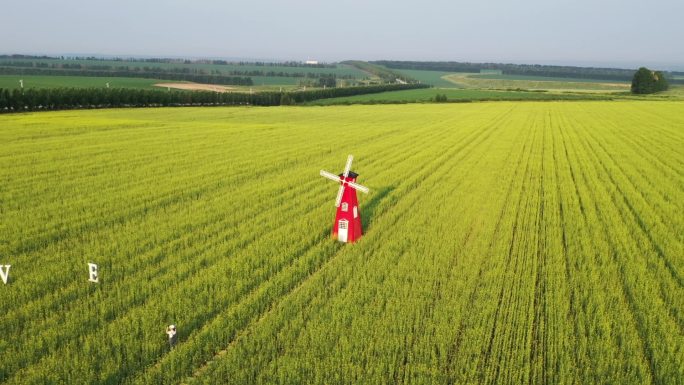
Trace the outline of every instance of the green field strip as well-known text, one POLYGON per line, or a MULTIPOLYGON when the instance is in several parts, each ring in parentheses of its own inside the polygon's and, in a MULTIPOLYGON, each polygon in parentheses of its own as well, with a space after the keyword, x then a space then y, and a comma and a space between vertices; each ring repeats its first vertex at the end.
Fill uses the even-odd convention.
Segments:
MULTIPOLYGON (((458 322, 458 326, 449 340, 453 341, 447 350, 446 372, 450 374, 446 380, 449 384, 458 381, 460 375, 460 381, 464 380, 462 377, 466 374, 462 371, 465 367, 455 362, 462 348, 464 341, 464 329, 468 318, 465 313, 468 309, 472 310, 476 304, 476 298, 479 290, 486 282, 483 275, 487 266, 486 263, 491 263, 491 255, 490 251, 494 242, 480 242, 480 246, 474 250, 488 250, 483 252, 481 256, 482 260, 478 268, 475 281, 467 296, 467 301, 462 304, 462 314, 458 322), (456 370, 461 369, 460 373, 456 370)), ((499 232, 505 210, 505 205, 510 201, 501 199, 494 202, 501 202, 501 207, 490 208, 492 218, 497 218, 493 226, 483 227, 483 239, 492 239, 492 235, 499 232)), ((511 173, 507 175, 505 173, 501 176, 504 180, 509 179, 511 180, 506 182, 508 189, 503 191, 508 195, 512 189, 515 178, 515 173, 511 173)), ((512 157, 514 148, 523 149, 525 147, 515 142, 512 142, 505 158, 508 159, 512 157)), ((451 330, 450 321, 444 326, 446 327, 445 334, 451 330)), ((521 135, 516 135, 518 141, 525 138, 521 135)), ((488 167, 495 170, 499 165, 488 167)), ((522 150, 518 156, 522 156, 522 150)), ((445 309, 450 308, 445 305, 445 309)), ((467 195, 463 198, 468 199, 467 195)))
POLYGON ((573 127, 577 125, 573 124, 573 127))
MULTIPOLYGON (((435 331, 443 336, 450 335, 445 340, 454 342, 451 346, 447 346, 439 350, 445 352, 441 372, 447 375, 432 379, 441 382, 453 382, 456 378, 453 367, 458 365, 454 361, 454 356, 462 342, 463 322, 465 311, 473 305, 473 298, 476 288, 483 283, 481 278, 484 260, 484 256, 480 254, 479 263, 473 266, 472 277, 477 278, 469 286, 470 293, 467 301, 463 302, 458 299, 448 298, 454 300, 458 302, 451 305, 441 304, 434 310, 438 314, 446 312, 448 314, 454 311, 454 308, 461 308, 460 313, 461 317, 460 326, 456 329, 453 328, 453 319, 445 323, 439 323, 444 326, 444 330, 435 331)), ((434 294, 437 295, 447 295, 447 293, 463 293, 463 287, 460 287, 454 291, 445 289, 444 293, 434 294)), ((476 176, 470 173, 469 175, 459 176, 459 181, 464 183, 476 176)), ((468 230, 464 229, 465 236, 468 241, 472 240, 471 234, 468 230)), ((467 266, 459 265, 459 272, 462 274, 467 266)), ((463 199, 473 199, 473 197, 464 193, 463 199)), ((452 221, 461 216, 456 215, 452 217, 452 221)), ((425 344, 427 345, 432 341, 428 338, 425 344)), ((493 231, 498 231, 498 226, 494 226, 493 231)), ((454 226, 458 226, 459 222, 457 220, 454 226)), ((461 257, 467 258, 467 255, 461 255, 461 257)), ((431 249, 434 249, 436 245, 432 245, 431 249)))
POLYGON ((567 160, 567 147, 561 132, 560 122, 555 119, 552 123, 553 149, 553 160, 556 185, 556 195, 558 199, 558 215, 560 236, 562 252, 556 256, 561 256, 563 261, 559 261, 563 271, 558 273, 557 277, 563 277, 567 285, 561 295, 559 292, 559 301, 555 303, 565 311, 560 317, 572 324, 572 335, 567 335, 562 343, 566 348, 564 352, 572 352, 572 360, 561 367, 561 370, 568 371, 567 376, 571 378, 571 383, 578 383, 579 373, 578 368, 585 367, 589 362, 586 350, 581 348, 582 334, 580 330, 578 317, 582 305, 577 303, 577 294, 573 284, 577 279, 571 267, 570 254, 572 249, 570 222, 574 223, 573 210, 580 207, 579 198, 574 176, 568 162, 561 167, 561 159, 567 160))
MULTIPOLYGON (((488 320, 494 320, 494 313, 498 308, 498 298, 496 292, 500 292, 498 285, 489 283, 502 281, 496 278, 503 273, 501 269, 500 260, 493 258, 486 260, 488 269, 481 271, 480 282, 473 293, 471 299, 475 301, 465 322, 462 321, 459 327, 459 339, 455 359, 450 365, 458 369, 458 381, 475 381, 472 376, 479 376, 483 373, 478 368, 483 365, 484 359, 473 362, 472 357, 475 351, 480 352, 487 348, 483 344, 491 335, 491 331, 494 327, 494 323, 488 320), (478 344, 469 344, 464 341, 482 341, 478 344), (492 298, 491 302, 482 301, 488 297, 492 298)), ((511 203, 515 204, 516 199, 503 199, 500 207, 498 216, 491 235, 491 241, 483 253, 494 256, 507 252, 500 246, 509 244, 511 240, 506 240, 507 231, 502 229, 509 228, 510 223, 505 220, 510 216, 505 215, 511 208, 511 203)), ((502 171, 509 170, 512 164, 514 170, 510 174, 509 192, 514 189, 520 179, 516 177, 516 173, 522 170, 522 164, 527 142, 517 148, 520 152, 515 161, 502 168, 502 171)), ((528 136, 531 131, 527 131, 528 136)))
POLYGON ((506 375, 524 374, 519 371, 519 364, 508 362, 512 366, 508 372, 501 373, 499 364, 493 366, 492 361, 499 363, 504 363, 510 358, 507 354, 513 347, 509 345, 526 345, 525 339, 518 338, 500 332, 501 325, 512 323, 515 328, 516 321, 515 307, 521 299, 514 299, 514 295, 519 294, 524 296, 525 292, 519 292, 520 285, 524 282, 525 271, 523 267, 524 261, 519 260, 526 254, 535 252, 531 250, 526 250, 526 235, 530 234, 526 230, 526 212, 531 204, 529 195, 525 194, 527 179, 532 177, 532 153, 537 132, 531 127, 532 138, 529 142, 529 147, 526 152, 526 157, 518 201, 518 209, 512 224, 510 240, 505 257, 506 263, 504 277, 504 282, 500 287, 494 319, 480 368, 481 380, 488 382, 493 381, 499 383, 503 382, 520 383, 528 378, 507 378, 506 375))
POLYGON ((542 156, 542 177, 540 181, 540 193, 543 203, 540 207, 541 212, 537 230, 540 235, 538 248, 542 252, 537 256, 543 263, 537 281, 541 280, 538 294, 535 318, 539 321, 535 323, 533 339, 533 349, 530 356, 530 383, 540 383, 547 384, 560 383, 566 379, 571 383, 577 381, 577 374, 574 368, 578 361, 575 348, 576 329, 566 321, 573 312, 569 276, 567 269, 567 249, 563 224, 562 196, 560 188, 562 182, 559 176, 557 153, 557 122, 549 112, 544 119, 544 146, 542 156))
POLYGON ((107 83, 110 83, 110 88, 155 89, 154 84, 165 82, 179 82, 157 79, 130 77, 101 77, 79 76, 44 75, 0 75, 0 88, 9 89, 9 90, 20 89, 19 79, 24 80, 24 89, 35 89, 72 87, 83 88, 107 88, 107 83))
POLYGON ((474 73, 469 75, 469 77, 482 79, 505 80, 519 80, 542 81, 555 81, 577 83, 621 83, 626 85, 630 82, 626 80, 594 79, 584 78, 558 77, 548 76, 521 75, 503 74, 492 74, 474 73))

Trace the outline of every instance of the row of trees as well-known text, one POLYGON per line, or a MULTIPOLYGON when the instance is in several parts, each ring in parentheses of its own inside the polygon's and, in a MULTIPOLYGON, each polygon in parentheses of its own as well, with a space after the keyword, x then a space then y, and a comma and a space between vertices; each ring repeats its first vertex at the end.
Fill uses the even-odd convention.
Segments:
POLYGON ((31 75, 54 76, 78 76, 101 77, 122 77, 145 78, 165 80, 186 81, 209 84, 250 86, 254 84, 252 78, 248 77, 201 74, 164 72, 147 72, 125 71, 97 71, 74 69, 52 69, 30 68, 0 67, 0 75, 31 75))
MULTIPOLYGON (((125 66, 98 64, 66 63, 60 62, 48 63, 44 61, 0 61, 0 68, 5 67, 52 69, 75 70, 83 70, 83 76, 99 76, 102 71, 129 72, 137 74, 141 72, 159 74, 166 73, 175 74, 179 73, 186 74, 209 75, 224 75, 248 77, 253 76, 288 77, 303 78, 317 78, 328 77, 348 79, 352 79, 353 75, 345 74, 305 72, 265 71, 260 69, 223 71, 216 69, 209 70, 204 68, 192 67, 175 67, 165 68, 158 66, 125 66), (93 75, 89 71, 95 71, 93 75)), ((52 72, 51 74, 60 74, 52 72)))
POLYGON ((86 108, 135 107, 241 105, 274 106, 302 103, 320 99, 428 87, 420 84, 394 84, 358 87, 320 89, 297 92, 222 93, 206 91, 179 91, 145 90, 122 88, 90 88, 86 89, 78 88, 28 89, 24 91, 17 89, 0 89, 0 113, 5 112, 86 108))

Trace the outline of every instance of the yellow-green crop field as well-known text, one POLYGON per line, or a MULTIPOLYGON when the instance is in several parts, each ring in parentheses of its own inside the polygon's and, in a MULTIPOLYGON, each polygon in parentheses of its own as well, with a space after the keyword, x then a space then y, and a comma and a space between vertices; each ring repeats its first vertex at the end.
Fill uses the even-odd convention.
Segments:
POLYGON ((6 285, 0 281, 0 381, 9 384, 159 384, 166 383, 217 384, 684 384, 684 103, 649 101, 589 102, 584 101, 316 107, 123 109, 0 115, 0 265, 11 265, 6 285), (348 153, 355 156, 353 169, 371 193, 358 196, 366 233, 357 244, 345 245, 330 239, 337 187, 318 175, 319 170, 341 171, 348 153), (170 350, 165 333, 167 324, 178 325, 178 344, 170 350), (88 262, 98 264, 99 283, 88 282, 88 262))

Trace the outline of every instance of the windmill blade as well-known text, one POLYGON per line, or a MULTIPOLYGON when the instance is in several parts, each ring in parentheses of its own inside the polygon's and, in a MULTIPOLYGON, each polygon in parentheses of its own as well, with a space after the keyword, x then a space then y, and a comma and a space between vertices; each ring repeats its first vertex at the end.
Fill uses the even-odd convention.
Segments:
POLYGON ((345 186, 342 184, 339 189, 337 194, 335 206, 338 207, 340 206, 345 186))
POLYGON ((348 159, 343 174, 346 181, 346 177, 347 178, 350 171, 353 158, 353 156, 349 154, 348 159))
POLYGON ((370 190, 366 187, 356 183, 352 182, 347 182, 348 185, 353 188, 359 191, 363 192, 367 194, 369 191, 370 190))
POLYGON ((320 170, 320 175, 324 177, 339 183, 341 181, 339 176, 323 170, 320 170))

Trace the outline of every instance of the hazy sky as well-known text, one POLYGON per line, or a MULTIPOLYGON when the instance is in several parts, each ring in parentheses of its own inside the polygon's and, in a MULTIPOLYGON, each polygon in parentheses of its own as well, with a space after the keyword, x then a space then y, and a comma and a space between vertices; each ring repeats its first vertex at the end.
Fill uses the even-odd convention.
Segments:
POLYGON ((275 1, 163 0, 28 0, 8 1, 2 5, 0 15, 0 53, 38 53, 53 54, 70 53, 120 55, 251 58, 294 60, 393 59, 416 60, 500 61, 590 64, 613 63, 664 63, 684 66, 684 0, 519 0, 469 1, 425 0, 420 1, 362 0, 316 1, 310 0, 275 1))

